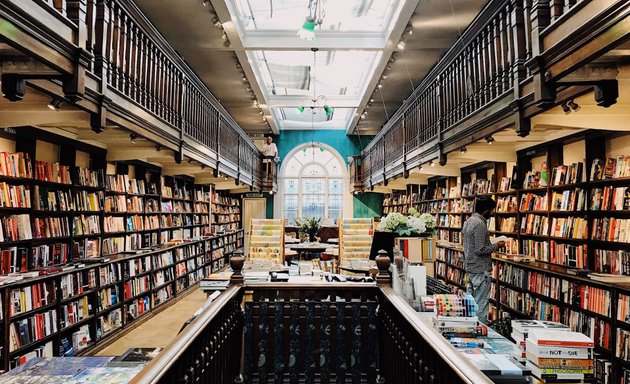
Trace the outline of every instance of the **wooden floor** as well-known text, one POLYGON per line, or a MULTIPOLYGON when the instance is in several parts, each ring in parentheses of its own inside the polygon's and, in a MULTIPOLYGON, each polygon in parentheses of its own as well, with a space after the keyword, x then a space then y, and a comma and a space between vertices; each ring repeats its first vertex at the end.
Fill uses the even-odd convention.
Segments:
POLYGON ((196 311, 203 305, 206 300, 206 294, 197 287, 188 295, 137 327, 96 354, 98 356, 115 356, 120 355, 132 347, 164 347, 168 344, 175 338, 184 322, 196 311))

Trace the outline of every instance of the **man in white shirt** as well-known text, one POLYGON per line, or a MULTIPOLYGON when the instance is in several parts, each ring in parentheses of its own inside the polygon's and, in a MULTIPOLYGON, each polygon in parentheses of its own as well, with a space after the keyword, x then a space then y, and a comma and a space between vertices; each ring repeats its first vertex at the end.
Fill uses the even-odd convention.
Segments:
POLYGON ((278 151, 275 143, 273 143, 273 139, 271 136, 267 136, 266 141, 262 148, 262 153, 264 157, 263 162, 265 165, 265 170, 268 177, 272 177, 272 169, 275 168, 271 166, 272 160, 277 161, 278 159, 278 151))

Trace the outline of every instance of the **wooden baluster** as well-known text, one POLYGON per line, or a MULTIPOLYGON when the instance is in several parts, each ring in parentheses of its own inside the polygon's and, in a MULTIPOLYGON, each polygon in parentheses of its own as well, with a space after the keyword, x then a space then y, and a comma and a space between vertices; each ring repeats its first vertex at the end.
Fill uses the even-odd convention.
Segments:
POLYGON ((126 52, 128 43, 127 36, 127 25, 129 21, 130 23, 129 17, 125 13, 121 12, 121 23, 119 31, 119 35, 120 39, 119 48, 118 54, 119 54, 118 62, 119 72, 119 76, 116 88, 125 94, 125 84, 127 80, 128 73, 126 70, 126 52))
POLYGON ((550 9, 551 20, 554 21, 558 19, 558 18, 562 16, 564 9, 564 0, 551 0, 550 9))
POLYGON ((564 7, 563 14, 566 14, 577 2, 577 0, 564 0, 564 7))
POLYGON ((508 51, 507 36, 506 14, 503 10, 499 15, 499 46, 500 68, 500 92, 502 93, 507 91, 510 87, 508 73, 509 75, 508 69, 510 65, 508 57, 509 53, 508 51))
POLYGON ((148 47, 148 43, 147 36, 141 32, 140 41, 140 61, 139 84, 139 103, 145 107, 148 102, 147 86, 148 80, 148 66, 149 62, 148 47))
POLYGON ((120 8, 112 1, 112 19, 110 31, 111 31, 111 39, 110 37, 111 44, 109 52, 110 52, 110 69, 109 84, 115 88, 117 83, 118 75, 118 55, 120 36, 120 8))
MULTIPOLYGON (((86 17, 87 36, 86 39, 86 50, 94 55, 95 50, 96 38, 96 0, 87 0, 86 17)), ((92 64, 91 70, 94 71, 94 64, 92 64)))
POLYGON ((67 7, 66 0, 54 0, 53 2, 53 6, 63 17, 67 16, 67 7))
POLYGON ((129 26, 129 40, 128 59, 129 77, 126 85, 127 89, 127 94, 132 100, 137 101, 137 89, 136 85, 137 81, 138 53, 138 28, 135 23, 129 26))
POLYGON ((486 105, 490 102, 491 98, 490 89, 491 83, 490 60, 489 40, 490 40, 489 32, 487 28, 484 28, 481 33, 481 43, 482 61, 483 85, 482 89, 483 101, 482 107, 486 105))
POLYGON ((496 98, 499 94, 498 89, 498 78, 499 74, 498 65, 498 58, 500 54, 499 51, 500 47, 498 45, 498 19, 495 17, 492 21, 489 27, 489 45, 488 49, 490 61, 490 99, 492 100, 496 98))
POLYGON ((94 53, 95 57, 95 66, 94 70, 95 74, 101 78, 101 93, 104 93, 104 91, 110 78, 111 48, 112 26, 109 1, 103 0, 98 0, 96 6, 95 37, 94 53))
POLYGON ((475 94, 473 110, 474 111, 478 110, 483 104, 482 99, 483 75, 482 70, 482 65, 481 40, 481 36, 477 36, 473 41, 474 51, 474 70, 473 72, 475 76, 474 79, 474 86, 475 94))

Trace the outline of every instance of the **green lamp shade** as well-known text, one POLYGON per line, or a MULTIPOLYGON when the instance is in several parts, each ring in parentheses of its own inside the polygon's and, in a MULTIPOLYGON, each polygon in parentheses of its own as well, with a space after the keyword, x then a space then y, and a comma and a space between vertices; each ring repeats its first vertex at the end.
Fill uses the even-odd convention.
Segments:
POLYGON ((305 108, 303 107, 305 106, 301 106, 297 108, 300 113, 303 113, 305 108))
POLYGON ((334 113, 334 109, 330 107, 327 105, 326 105, 323 107, 326 115, 328 119, 332 119, 332 117, 334 113))
POLYGON ((298 30, 297 35, 300 38, 304 40, 313 40, 315 39, 315 35, 314 31, 315 27, 315 20, 311 19, 312 18, 307 17, 300 30, 298 30))

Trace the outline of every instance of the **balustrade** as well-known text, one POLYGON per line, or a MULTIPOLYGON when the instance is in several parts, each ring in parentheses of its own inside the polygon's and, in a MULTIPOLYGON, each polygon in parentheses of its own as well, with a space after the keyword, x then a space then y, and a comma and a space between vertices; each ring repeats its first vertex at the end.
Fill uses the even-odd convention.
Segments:
POLYGON ((491 126, 513 126, 519 136, 526 136, 529 132, 528 118, 555 104, 555 81, 621 41, 630 33, 622 24, 630 5, 622 0, 602 1, 572 0, 497 0, 489 2, 450 50, 446 53, 362 153, 363 161, 363 187, 370 187, 437 157, 442 161, 446 153, 471 142, 475 134, 491 126), (592 38, 593 33, 606 34, 600 41, 592 38), (403 161, 404 167, 389 166, 403 161), (574 52, 578 59, 571 58, 567 52, 574 52))
MULTIPOLYGON (((28 11, 28 7, 47 13, 68 29, 56 31, 60 40, 65 38, 71 41, 59 41, 60 45, 77 47, 60 54, 74 62, 75 73, 68 73, 72 76, 71 87, 64 85, 67 97, 84 98, 97 105, 96 110, 107 109, 109 113, 119 113, 125 118, 138 119, 136 111, 140 109, 148 113, 150 121, 134 120, 135 124, 146 122, 147 129, 160 131, 163 139, 170 143, 179 143, 180 151, 194 147, 202 162, 215 166, 217 160, 225 165, 223 172, 237 178, 240 171, 244 176, 244 181, 260 188, 260 152, 249 138, 177 53, 149 22, 132 0, 30 0, 23 3, 11 0, 6 7, 25 7, 26 14, 37 14, 28 11), (131 104, 111 108, 109 104, 115 96, 131 104), (208 155, 208 149, 216 155, 208 155)), ((59 63, 54 63, 51 54, 42 56, 46 63, 67 69, 59 63)), ((94 120, 104 125, 105 119, 100 117, 94 120)))

